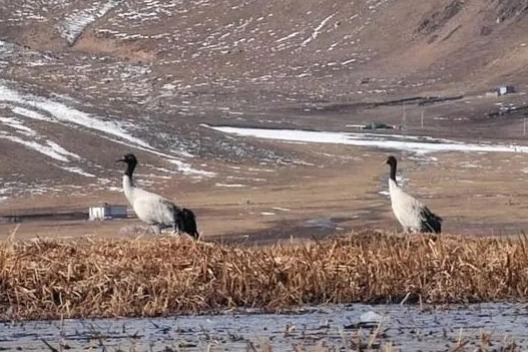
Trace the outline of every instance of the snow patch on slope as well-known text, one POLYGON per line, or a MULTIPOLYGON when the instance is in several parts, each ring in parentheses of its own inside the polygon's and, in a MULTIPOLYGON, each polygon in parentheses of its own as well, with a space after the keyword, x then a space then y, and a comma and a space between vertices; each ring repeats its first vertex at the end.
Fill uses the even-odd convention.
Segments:
POLYGON ((318 37, 321 32, 322 28, 326 25, 327 22, 335 16, 335 13, 326 18, 315 28, 314 29, 311 35, 311 36, 304 40, 301 44, 301 46, 305 46, 318 37))
MULTIPOLYGON (((9 103, 8 107, 19 116, 40 121, 65 124, 71 126, 85 128, 89 130, 96 131, 99 136, 135 149, 142 150, 160 156, 176 166, 178 171, 184 174, 210 177, 216 174, 207 171, 195 169, 189 164, 172 155, 161 152, 152 147, 149 143, 128 133, 121 124, 114 121, 105 121, 97 117, 69 106, 61 102, 30 94, 22 93, 8 86, 0 80, 0 102, 9 103)), ((40 144, 35 141, 25 141, 18 137, 4 135, 2 138, 8 139, 39 151, 57 160, 65 161, 66 156, 73 157, 78 160, 80 157, 69 152, 54 142, 49 141, 45 144, 40 144)), ((30 129, 22 125, 20 121, 15 119, 3 122, 20 131, 25 128, 26 133, 30 133, 30 129)), ((188 157, 193 157, 189 153, 188 157)))
POLYGON ((149 144, 138 138, 130 136, 120 125, 113 121, 103 121, 93 117, 89 114, 69 107, 62 103, 27 94, 23 95, 15 90, 10 88, 5 85, 0 83, 0 100, 3 101, 23 105, 25 108, 18 107, 18 112, 30 118, 38 118, 43 115, 33 112, 29 115, 25 115, 29 107, 48 113, 55 121, 69 123, 84 127, 111 135, 143 147, 151 148, 149 144))
POLYGON ((7 58, 8 58, 13 54, 15 47, 13 44, 5 42, 0 40, 0 72, 8 66, 8 63, 7 58))
POLYGON ((52 119, 45 116, 33 110, 32 110, 17 106, 10 106, 11 109, 15 114, 24 116, 35 120, 48 121, 52 121, 52 119))
POLYGON ((29 137, 33 137, 37 135, 35 131, 32 129, 26 126, 19 120, 15 118, 1 117, 0 116, 0 121, 3 125, 8 126, 14 129, 18 132, 29 137))
POLYGON ((105 2, 95 2, 92 7, 80 10, 66 17, 60 27, 61 36, 68 40, 69 44, 73 45, 77 40, 87 26, 106 15, 111 10, 123 2, 123 0, 112 0, 105 2))
POLYGON ((380 135, 364 133, 327 132, 275 129, 242 128, 230 127, 210 127, 213 129, 225 133, 243 136, 247 136, 265 139, 279 140, 292 142, 315 143, 341 144, 392 149, 412 152, 418 154, 423 154, 435 152, 496 152, 519 153, 528 153, 528 146, 520 145, 486 144, 478 144, 468 143, 444 139, 437 139, 430 137, 424 137, 393 135, 380 135))
POLYGON ((19 144, 23 145, 29 149, 31 149, 47 156, 58 161, 65 162, 70 162, 69 157, 76 154, 71 153, 67 151, 63 148, 52 141, 48 140, 44 143, 42 143, 35 141, 31 141, 25 140, 19 137, 5 134, 0 134, 0 139, 6 139, 19 144))
POLYGON ((83 176, 91 178, 97 177, 96 176, 81 169, 82 168, 71 166, 62 166, 61 168, 67 171, 72 173, 76 173, 83 176))

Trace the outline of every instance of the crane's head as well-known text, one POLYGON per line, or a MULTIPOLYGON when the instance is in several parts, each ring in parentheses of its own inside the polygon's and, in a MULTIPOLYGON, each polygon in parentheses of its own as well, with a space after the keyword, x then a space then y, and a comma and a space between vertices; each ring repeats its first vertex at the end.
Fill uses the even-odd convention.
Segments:
POLYGON ((116 162, 122 162, 126 163, 130 165, 131 164, 137 164, 137 160, 134 154, 130 153, 129 153, 125 155, 123 155, 125 156, 121 159, 116 160, 116 162))
POLYGON ((119 159, 115 162, 123 162, 127 164, 127 167, 125 171, 125 175, 131 177, 138 162, 134 154, 130 153, 128 153, 121 159, 119 159))
POLYGON ((387 158, 386 163, 387 164, 391 166, 391 167, 396 166, 397 162, 396 158, 393 156, 391 155, 387 158))

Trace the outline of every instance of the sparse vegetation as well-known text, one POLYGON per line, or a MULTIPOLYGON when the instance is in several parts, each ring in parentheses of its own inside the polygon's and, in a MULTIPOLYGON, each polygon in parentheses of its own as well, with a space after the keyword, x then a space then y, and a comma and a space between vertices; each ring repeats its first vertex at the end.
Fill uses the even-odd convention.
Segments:
POLYGON ((341 238, 296 245, 278 245, 267 247, 239 247, 195 242, 185 239, 162 238, 154 239, 81 241, 76 243, 39 241, 2 244, 0 248, 1 319, 47 319, 65 317, 153 316, 217 311, 230 308, 247 307, 278 311, 300 305, 355 302, 419 302, 440 303, 512 300, 524 300, 528 290, 526 238, 513 239, 446 236, 435 238, 418 236, 402 237, 364 231, 341 238))
MULTIPOLYGON (((288 344, 276 344, 282 338, 278 335, 274 343, 268 338, 263 337, 255 340, 248 340, 238 335, 231 335, 230 341, 210 341, 202 347, 208 351, 224 351, 227 346, 233 348, 236 342, 239 350, 244 345, 247 352, 263 352, 284 351, 286 346, 288 351, 299 352, 333 352, 337 351, 348 352, 396 352, 405 351, 408 347, 396 344, 378 327, 363 332, 358 329, 350 334, 343 332, 339 338, 335 336, 327 336, 323 333, 316 336, 309 336, 294 343, 288 344)), ((482 352, 491 351, 512 352, 523 351, 522 347, 517 345, 512 339, 505 336, 499 338, 499 342, 493 341, 491 333, 482 332, 479 336, 470 339, 462 336, 455 340, 444 338, 445 342, 443 346, 435 348, 436 351, 455 352, 477 351, 482 352)), ((170 352, 183 351, 194 351, 199 348, 199 344, 195 343, 174 342, 170 344, 158 343, 158 348, 163 347, 162 351, 170 352)), ((95 345, 105 350, 114 344, 106 340, 104 336, 98 330, 93 330, 93 334, 89 339, 88 345, 84 349, 94 348, 90 340, 96 341, 95 345)), ((126 345, 131 345, 130 349, 121 347, 115 351, 130 352, 139 351, 138 344, 127 340, 126 345)), ((46 340, 41 341, 50 351, 60 351, 46 340)), ((62 341, 58 348, 71 349, 66 341, 62 341)), ((139 338, 131 336, 130 340, 139 338)))

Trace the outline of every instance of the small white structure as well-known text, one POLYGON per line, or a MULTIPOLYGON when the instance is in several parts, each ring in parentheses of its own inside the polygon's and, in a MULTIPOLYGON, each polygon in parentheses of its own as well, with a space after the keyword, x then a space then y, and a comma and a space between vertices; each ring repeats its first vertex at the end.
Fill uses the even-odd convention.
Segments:
POLYGON ((102 220, 118 218, 127 218, 127 207, 123 205, 111 205, 107 203, 102 204, 104 205, 97 206, 93 206, 89 208, 89 220, 102 220))
POLYGON ((504 86, 501 86, 496 89, 496 94, 499 96, 505 95, 511 93, 515 93, 515 89, 514 86, 508 85, 504 86))

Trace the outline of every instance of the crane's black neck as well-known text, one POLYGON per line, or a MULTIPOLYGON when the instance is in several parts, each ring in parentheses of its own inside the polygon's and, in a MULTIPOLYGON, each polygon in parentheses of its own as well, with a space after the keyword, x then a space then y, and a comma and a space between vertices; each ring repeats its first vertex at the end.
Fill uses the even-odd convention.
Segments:
POLYGON ((390 163, 390 179, 392 179, 395 183, 396 181, 396 172, 397 166, 396 162, 392 162, 394 163, 390 163))
POLYGON ((132 180, 133 173, 137 164, 135 161, 127 161, 127 167, 124 174, 130 178, 132 180))

